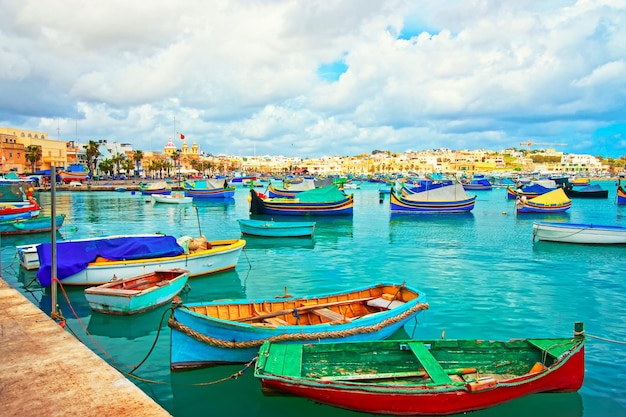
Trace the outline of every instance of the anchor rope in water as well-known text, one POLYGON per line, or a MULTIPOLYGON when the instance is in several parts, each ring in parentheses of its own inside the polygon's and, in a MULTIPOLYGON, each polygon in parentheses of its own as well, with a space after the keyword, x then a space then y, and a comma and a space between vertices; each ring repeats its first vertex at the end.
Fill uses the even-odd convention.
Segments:
POLYGON ((185 334, 200 342, 223 348, 235 348, 240 349, 260 347, 264 341, 276 342, 316 340, 330 338, 342 338, 359 334, 370 333, 377 331, 387 326, 405 319, 417 311, 428 309, 428 303, 417 303, 416 305, 401 314, 387 319, 375 325, 360 327, 355 327, 344 330, 328 332, 300 333, 286 333, 268 338, 247 341, 237 342, 233 340, 224 340, 205 335, 190 328, 176 320, 172 315, 168 321, 168 326, 173 329, 185 334))

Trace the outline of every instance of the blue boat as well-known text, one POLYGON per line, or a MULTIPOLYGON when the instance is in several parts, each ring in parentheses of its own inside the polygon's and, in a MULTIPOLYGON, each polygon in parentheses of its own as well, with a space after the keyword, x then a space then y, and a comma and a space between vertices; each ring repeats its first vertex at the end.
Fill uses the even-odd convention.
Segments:
POLYGON ((474 208, 476 196, 469 197, 461 184, 456 184, 438 188, 413 194, 399 195, 392 189, 390 199, 390 213, 427 214, 460 213, 468 213, 474 208))
POLYGON ((403 284, 381 283, 376 285, 340 292, 297 298, 288 295, 266 299, 253 299, 227 300, 185 304, 175 308, 168 324, 171 328, 170 368, 174 370, 198 368, 227 363, 246 363, 253 359, 264 341, 299 343, 316 343, 338 341, 365 341, 386 339, 414 319, 422 311, 428 308, 424 294, 403 284))
POLYGON ((323 187, 317 188, 299 193, 297 198, 290 199, 280 198, 272 198, 262 199, 252 188, 250 191, 251 196, 250 205, 250 214, 285 215, 299 216, 314 215, 347 215, 352 216, 353 212, 354 202, 352 195, 346 195, 334 186, 323 187))
POLYGON ((184 184, 184 195, 196 199, 213 199, 234 198, 235 192, 235 187, 228 186, 228 180, 205 179, 207 180, 187 181, 184 184))
POLYGON ((237 219, 242 234, 247 235, 269 237, 308 237, 313 236, 316 224, 316 222, 288 222, 282 221, 278 222, 270 220, 237 219))
POLYGON ((100 313, 118 315, 128 315, 140 313, 156 308, 168 302, 180 292, 181 292, 187 283, 189 276, 189 270, 177 268, 160 269, 124 279, 118 279, 98 286, 90 287, 84 290, 85 297, 91 309, 100 313))
MULTIPOLYGON (((22 219, 0 221, 0 235, 7 235, 28 234, 50 232, 52 228, 52 216, 37 216, 37 217, 22 219)), ((55 227, 57 231, 62 226, 65 219, 65 215, 57 215, 55 218, 55 227)))
POLYGON ((490 181, 482 175, 476 175, 468 182, 463 182, 463 186, 465 190, 492 190, 493 187, 490 181))

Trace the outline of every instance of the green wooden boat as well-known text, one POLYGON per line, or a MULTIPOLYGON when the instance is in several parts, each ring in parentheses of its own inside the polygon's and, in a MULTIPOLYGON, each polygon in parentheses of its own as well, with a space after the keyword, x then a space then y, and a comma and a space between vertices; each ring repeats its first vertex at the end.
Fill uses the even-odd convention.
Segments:
POLYGON ((523 339, 504 341, 470 340, 391 340, 308 344, 304 345, 266 342, 261 346, 254 375, 261 380, 264 392, 283 393, 305 397, 317 402, 357 411, 378 414, 401 415, 448 415, 486 408, 530 394, 548 392, 576 392, 582 385, 584 377, 584 340, 582 323, 576 323, 574 337, 523 339))

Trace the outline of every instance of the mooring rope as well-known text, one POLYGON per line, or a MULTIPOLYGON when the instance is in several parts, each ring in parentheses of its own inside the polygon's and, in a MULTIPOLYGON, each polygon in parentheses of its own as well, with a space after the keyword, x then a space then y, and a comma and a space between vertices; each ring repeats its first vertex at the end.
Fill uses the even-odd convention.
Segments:
POLYGON ((606 338, 589 334, 584 331, 579 331, 581 332, 575 332, 575 336, 581 336, 595 339, 611 343, 626 345, 626 341, 620 341, 613 339, 606 338))
POLYGON ((254 348, 262 345, 264 341, 277 342, 314 340, 336 338, 343 338, 359 334, 372 333, 392 324, 403 320, 418 311, 424 310, 428 309, 428 303, 417 303, 416 305, 399 315, 387 319, 375 325, 360 327, 355 327, 345 330, 326 332, 304 333, 286 333, 268 338, 256 340, 237 342, 233 340, 224 340, 216 338, 200 333, 177 321, 172 314, 168 322, 168 326, 200 342, 223 348, 238 349, 254 348))

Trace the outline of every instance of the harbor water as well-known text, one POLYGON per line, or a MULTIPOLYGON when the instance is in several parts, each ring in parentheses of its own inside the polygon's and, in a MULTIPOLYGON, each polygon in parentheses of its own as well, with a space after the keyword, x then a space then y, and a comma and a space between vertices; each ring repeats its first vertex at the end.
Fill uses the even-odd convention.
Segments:
MULTIPOLYGON (((615 181, 596 182, 609 191, 609 199, 575 199, 568 213, 547 215, 530 214, 516 215, 513 200, 507 200, 505 188, 478 192, 474 210, 468 215, 389 215, 389 195, 379 198, 379 185, 367 182, 354 191, 355 205, 353 217, 316 217, 315 237, 275 239, 249 238, 235 270, 190 279, 188 291, 180 295, 184 303, 237 298, 272 298, 286 293, 301 296, 345 290, 381 282, 404 282, 425 292, 430 308, 418 316, 418 322, 393 337, 435 338, 510 339, 532 337, 565 337, 573 335, 575 321, 583 322, 587 333, 585 383, 578 393, 533 395, 471 414, 475 416, 571 416, 600 417, 626 414, 626 246, 575 245, 533 241, 532 228, 533 221, 558 221, 626 226, 626 206, 615 205, 615 181)), ((69 331, 110 364, 120 370, 175 417, 207 415, 216 416, 357 416, 362 414, 318 404, 302 398, 264 395, 252 371, 238 364, 198 370, 171 372, 169 367, 170 331, 166 324, 170 305, 140 315, 121 317, 92 313, 81 288, 61 287, 57 300, 69 331)), ((161 232, 179 237, 205 235, 208 240, 239 238, 238 218, 248 218, 249 188, 237 188, 235 199, 182 205, 152 203, 149 196, 128 192, 57 191, 56 212, 67 216, 56 240, 138 233, 161 232)), ((34 271, 20 270, 14 246, 51 240, 48 234, 1 237, 3 278, 48 314, 51 310, 50 290, 38 287, 34 271)), ((51 193, 35 193, 46 214, 50 214, 51 193)))

